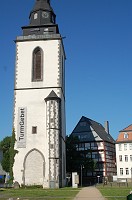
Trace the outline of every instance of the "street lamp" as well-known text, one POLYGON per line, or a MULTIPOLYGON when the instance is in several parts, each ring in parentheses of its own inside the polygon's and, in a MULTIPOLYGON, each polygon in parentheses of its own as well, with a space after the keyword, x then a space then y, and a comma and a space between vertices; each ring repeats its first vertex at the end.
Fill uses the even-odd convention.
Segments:
POLYGON ((99 180, 100 176, 97 176, 98 180, 98 184, 99 184, 99 180))
POLYGON ((82 170, 84 167, 85 166, 81 165, 81 188, 82 186, 82 170))

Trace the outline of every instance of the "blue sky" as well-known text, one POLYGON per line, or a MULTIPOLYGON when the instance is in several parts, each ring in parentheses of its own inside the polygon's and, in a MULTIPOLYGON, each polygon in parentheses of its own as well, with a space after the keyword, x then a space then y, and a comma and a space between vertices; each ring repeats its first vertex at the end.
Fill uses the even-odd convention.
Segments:
MULTIPOLYGON (((132 0, 83 0, 79 1, 73 0, 51 0, 52 6, 57 16, 57 20, 62 36, 66 37, 64 40, 65 49, 67 58, 66 63, 66 112, 67 134, 70 134, 81 117, 82 115, 92 119, 104 125, 104 121, 108 120, 110 124, 110 132, 114 139, 117 139, 119 131, 132 123, 132 55, 132 0)), ((35 0, 12 0, 7 3, 7 1, 1 1, 0 24, 1 28, 0 37, 0 50, 1 54, 0 63, 1 74, 0 85, 0 140, 6 136, 11 135, 12 129, 13 105, 14 72, 15 60, 15 45, 14 41, 17 36, 22 34, 21 27, 29 24, 28 16, 34 4, 35 0)))

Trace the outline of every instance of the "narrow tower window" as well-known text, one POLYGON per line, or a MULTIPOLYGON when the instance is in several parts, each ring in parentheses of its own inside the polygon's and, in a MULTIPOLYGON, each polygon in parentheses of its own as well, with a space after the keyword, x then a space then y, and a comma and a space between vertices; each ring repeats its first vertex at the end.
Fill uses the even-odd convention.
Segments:
POLYGON ((33 126, 32 129, 32 134, 37 134, 37 126, 33 126))
POLYGON ((34 19, 37 19, 38 18, 38 14, 36 12, 34 15, 34 19))
POLYGON ((33 72, 32 81, 42 81, 42 74, 43 76, 42 69, 43 69, 42 64, 42 56, 43 58, 42 54, 42 50, 38 47, 34 50, 33 55, 33 72))

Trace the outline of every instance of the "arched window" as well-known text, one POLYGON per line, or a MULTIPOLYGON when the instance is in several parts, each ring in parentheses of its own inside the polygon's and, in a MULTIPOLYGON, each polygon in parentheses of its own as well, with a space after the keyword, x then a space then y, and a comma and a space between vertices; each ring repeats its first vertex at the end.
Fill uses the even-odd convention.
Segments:
POLYGON ((43 63, 42 65, 43 59, 43 53, 41 48, 37 47, 33 52, 33 68, 32 77, 32 81, 42 81, 43 79, 43 63))
POLYGON ((38 13, 35 13, 34 15, 34 19, 37 19, 38 17, 38 13))

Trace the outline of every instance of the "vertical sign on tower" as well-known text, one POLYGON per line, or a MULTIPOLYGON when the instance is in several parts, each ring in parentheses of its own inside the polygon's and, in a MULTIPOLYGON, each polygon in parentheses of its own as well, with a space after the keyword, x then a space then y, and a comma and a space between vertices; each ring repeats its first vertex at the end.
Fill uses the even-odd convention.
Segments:
POLYGON ((27 108, 25 107, 19 107, 18 110, 18 132, 17 143, 17 147, 20 148, 26 148, 26 130, 27 114, 27 108))

